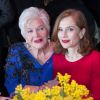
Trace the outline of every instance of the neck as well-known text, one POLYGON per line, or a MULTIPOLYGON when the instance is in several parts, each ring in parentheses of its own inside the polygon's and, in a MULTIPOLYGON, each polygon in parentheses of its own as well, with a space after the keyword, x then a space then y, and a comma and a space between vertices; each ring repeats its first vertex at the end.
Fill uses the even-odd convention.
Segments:
POLYGON ((68 48, 68 50, 67 54, 72 55, 78 54, 78 50, 79 46, 77 46, 73 48, 68 48))
POLYGON ((67 54, 66 52, 65 54, 65 58, 68 60, 73 62, 78 60, 82 58, 83 57, 79 52, 78 54, 78 50, 79 46, 78 46, 74 48, 68 48, 67 54))
POLYGON ((53 50, 50 46, 50 45, 49 41, 43 48, 39 49, 32 47, 29 49, 28 47, 28 49, 33 56, 42 64, 44 64, 51 56, 53 52, 53 50))
POLYGON ((32 53, 37 60, 38 56, 42 54, 43 57, 48 51, 48 47, 49 49, 48 45, 49 47, 48 42, 43 48, 39 48, 38 50, 38 48, 34 48, 33 46, 32 51, 32 53))

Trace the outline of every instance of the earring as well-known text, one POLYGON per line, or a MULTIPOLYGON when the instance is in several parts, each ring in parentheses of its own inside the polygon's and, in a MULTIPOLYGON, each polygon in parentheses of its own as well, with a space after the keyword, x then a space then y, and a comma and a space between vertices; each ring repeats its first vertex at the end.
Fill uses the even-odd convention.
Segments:
POLYGON ((30 50, 31 49, 31 45, 28 43, 26 43, 26 47, 30 50))
POLYGON ((48 39, 50 39, 50 35, 48 35, 48 39))

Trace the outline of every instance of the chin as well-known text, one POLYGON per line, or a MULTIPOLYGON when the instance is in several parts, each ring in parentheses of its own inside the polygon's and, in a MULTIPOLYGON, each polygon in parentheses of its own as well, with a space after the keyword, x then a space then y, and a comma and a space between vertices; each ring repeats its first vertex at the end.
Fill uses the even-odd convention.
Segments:
POLYGON ((65 49, 67 49, 71 46, 61 46, 65 49))
POLYGON ((38 49, 42 49, 45 45, 36 45, 37 50, 38 49))

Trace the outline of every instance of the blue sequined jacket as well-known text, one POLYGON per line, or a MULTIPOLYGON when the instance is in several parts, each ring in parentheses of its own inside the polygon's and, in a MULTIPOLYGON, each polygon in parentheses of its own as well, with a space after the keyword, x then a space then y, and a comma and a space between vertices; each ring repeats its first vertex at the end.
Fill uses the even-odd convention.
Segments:
POLYGON ((25 46, 24 43, 18 43, 13 45, 12 45, 10 49, 9 50, 8 56, 7 58, 7 62, 5 66, 5 85, 7 89, 9 94, 11 94, 15 89, 18 84, 22 84, 23 88, 26 85, 30 85, 39 86, 43 84, 49 80, 51 80, 53 75, 53 65, 52 56, 42 65, 34 58, 25 46))

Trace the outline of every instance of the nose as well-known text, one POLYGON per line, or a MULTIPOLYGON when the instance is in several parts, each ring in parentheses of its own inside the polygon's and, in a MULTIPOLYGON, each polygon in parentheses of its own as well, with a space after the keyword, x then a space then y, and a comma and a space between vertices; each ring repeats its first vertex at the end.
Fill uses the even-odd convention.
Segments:
POLYGON ((68 36, 67 31, 68 30, 64 30, 63 33, 63 37, 67 37, 68 36))
POLYGON ((36 37, 38 37, 39 36, 39 32, 38 34, 37 30, 34 30, 33 32, 33 36, 36 37))

